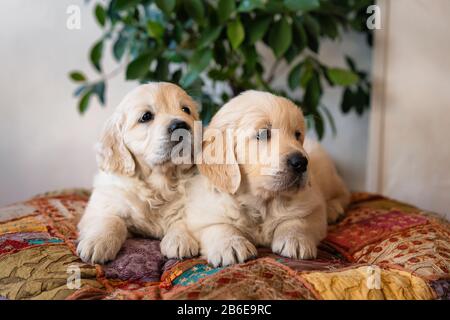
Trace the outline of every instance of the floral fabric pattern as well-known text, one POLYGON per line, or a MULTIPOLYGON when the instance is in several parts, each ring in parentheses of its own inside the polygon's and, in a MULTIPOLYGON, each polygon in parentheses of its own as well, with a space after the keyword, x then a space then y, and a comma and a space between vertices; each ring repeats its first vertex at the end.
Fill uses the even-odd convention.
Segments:
POLYGON ((366 193, 355 193, 343 219, 335 225, 330 225, 327 238, 320 244, 316 260, 299 260, 282 257, 271 252, 270 248, 258 248, 258 257, 245 263, 223 268, 214 268, 201 257, 183 260, 167 259, 160 253, 159 240, 138 238, 127 239, 115 260, 103 265, 92 265, 83 263, 76 254, 77 224, 86 206, 90 193, 86 190, 65 190, 40 195, 27 201, 0 208, 0 299, 104 299, 108 300, 145 299, 379 299, 429 299, 450 300, 450 224, 438 215, 418 209, 413 206, 380 196, 366 193))

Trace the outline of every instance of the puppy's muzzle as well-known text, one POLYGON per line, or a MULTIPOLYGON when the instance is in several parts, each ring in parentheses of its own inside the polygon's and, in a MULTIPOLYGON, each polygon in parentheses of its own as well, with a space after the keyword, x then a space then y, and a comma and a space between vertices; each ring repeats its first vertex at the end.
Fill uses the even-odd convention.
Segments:
MULTIPOLYGON (((191 128, 189 125, 189 124, 182 120, 176 119, 171 122, 167 128, 169 135, 172 135, 175 131, 180 130, 185 130, 189 132, 190 133, 191 132, 191 128)), ((183 135, 184 134, 180 134, 178 141, 180 142, 184 140, 183 135)))
POLYGON ((291 154, 287 157, 287 166, 289 170, 298 175, 302 175, 303 174, 307 171, 308 165, 308 159, 302 154, 298 152, 291 154))
POLYGON ((191 129, 189 125, 184 121, 180 120, 174 120, 169 124, 168 129, 168 133, 171 134, 175 131, 179 129, 182 129, 190 131, 191 129))

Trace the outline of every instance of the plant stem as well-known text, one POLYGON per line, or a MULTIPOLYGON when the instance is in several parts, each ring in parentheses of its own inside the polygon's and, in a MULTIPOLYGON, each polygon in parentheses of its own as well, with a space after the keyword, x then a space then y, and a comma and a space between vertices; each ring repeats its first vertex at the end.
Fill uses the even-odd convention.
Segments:
POLYGON ((273 80, 275 76, 275 73, 281 61, 280 59, 279 59, 275 61, 270 70, 269 75, 266 81, 266 83, 268 83, 270 84, 273 80))
POLYGON ((107 74, 103 73, 101 75, 97 80, 88 82, 87 81, 86 86, 92 85, 102 81, 106 82, 106 81, 111 79, 117 76, 129 62, 129 58, 127 57, 124 62, 107 74))

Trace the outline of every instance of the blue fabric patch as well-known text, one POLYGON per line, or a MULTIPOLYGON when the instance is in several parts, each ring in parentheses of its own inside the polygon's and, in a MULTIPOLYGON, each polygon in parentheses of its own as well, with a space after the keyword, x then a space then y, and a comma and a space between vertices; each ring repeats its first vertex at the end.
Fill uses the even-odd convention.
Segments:
POLYGON ((61 239, 55 238, 52 238, 48 239, 33 239, 25 240, 31 245, 42 245, 48 243, 61 243, 64 241, 61 239))
POLYGON ((210 266, 207 264, 199 264, 186 271, 181 275, 174 280, 172 284, 177 285, 187 286, 191 284, 193 284, 197 282, 201 279, 214 274, 218 272, 224 268, 222 267, 218 268, 214 268, 210 266))

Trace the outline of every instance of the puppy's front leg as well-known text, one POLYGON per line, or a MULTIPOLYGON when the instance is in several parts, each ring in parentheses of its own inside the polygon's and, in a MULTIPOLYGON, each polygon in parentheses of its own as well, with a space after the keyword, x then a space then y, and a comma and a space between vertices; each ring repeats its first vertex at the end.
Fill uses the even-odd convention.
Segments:
POLYGON ((202 254, 206 256, 207 260, 215 267, 220 266, 226 266, 237 263, 241 263, 257 255, 257 249, 239 230, 232 226, 227 224, 218 224, 216 225, 209 226, 202 230, 200 237, 202 254))
POLYGON ((350 202, 351 197, 350 193, 346 188, 342 181, 343 180, 338 179, 340 183, 336 183, 336 187, 337 191, 335 197, 327 200, 327 215, 328 223, 336 223, 340 218, 344 216, 346 208, 350 202))
POLYGON ((306 226, 303 217, 295 220, 288 220, 283 222, 278 225, 274 232, 272 244, 272 251, 285 257, 297 259, 314 259, 317 255, 317 247, 319 240, 317 236, 310 232, 306 226))
POLYGON ((171 258, 175 258, 179 259, 192 257, 198 255, 199 249, 199 245, 197 241, 191 234, 187 229, 183 222, 178 224, 171 226, 168 230, 160 243, 161 251, 166 257, 171 258))
POLYGON ((126 224, 120 217, 114 215, 94 216, 96 217, 89 216, 89 212, 85 215, 79 225, 79 240, 77 248, 77 252, 81 259, 86 262, 97 263, 101 264, 114 259, 121 248, 128 235, 126 224))

